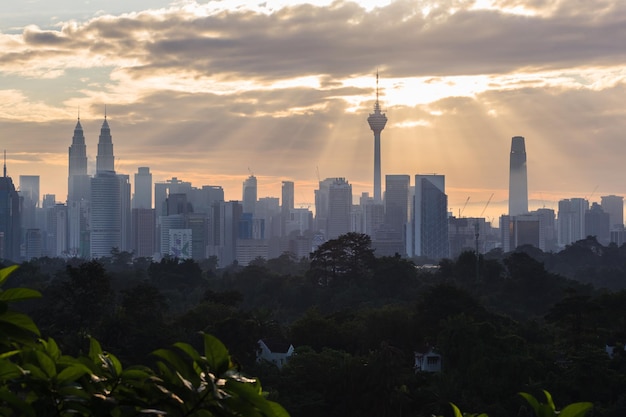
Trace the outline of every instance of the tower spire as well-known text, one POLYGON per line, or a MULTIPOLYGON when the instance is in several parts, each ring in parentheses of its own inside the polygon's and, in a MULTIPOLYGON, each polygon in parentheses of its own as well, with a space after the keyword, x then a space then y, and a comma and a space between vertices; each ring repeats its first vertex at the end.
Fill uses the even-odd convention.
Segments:
POLYGON ((376 101, 374 107, 374 112, 370 114, 367 120, 374 135, 374 199, 377 203, 382 201, 381 182, 381 172, 380 135, 386 124, 387 118, 385 114, 381 113, 379 99, 379 73, 377 68, 376 75, 376 101))
POLYGON ((379 101, 379 72, 377 68, 376 75, 376 102, 378 105, 379 101))
POLYGON ((3 175, 6 179, 7 175, 6 160, 6 150, 4 150, 4 160, 3 171, 3 175))

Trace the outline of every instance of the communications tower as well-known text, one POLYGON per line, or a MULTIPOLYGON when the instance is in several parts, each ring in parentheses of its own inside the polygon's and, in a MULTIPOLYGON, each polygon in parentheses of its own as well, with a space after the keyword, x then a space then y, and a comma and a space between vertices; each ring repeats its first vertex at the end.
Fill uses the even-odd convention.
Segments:
POLYGON ((381 164, 380 135, 386 124, 387 118, 385 114, 381 112, 379 101, 379 92, 378 81, 379 77, 377 70, 376 77, 376 101, 374 107, 374 113, 370 114, 367 120, 370 127, 374 134, 374 198, 375 202, 382 202, 381 193, 381 164))

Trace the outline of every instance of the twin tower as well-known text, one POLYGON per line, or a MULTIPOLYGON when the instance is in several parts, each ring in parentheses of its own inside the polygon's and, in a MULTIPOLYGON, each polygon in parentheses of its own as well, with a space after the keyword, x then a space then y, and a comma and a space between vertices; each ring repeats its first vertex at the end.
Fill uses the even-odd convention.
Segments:
POLYGON ((67 208, 67 241, 57 243, 71 256, 78 256, 86 258, 108 256, 113 247, 123 250, 130 250, 130 186, 128 175, 115 174, 112 138, 106 114, 100 132, 96 163, 96 173, 93 177, 88 174, 85 139, 82 126, 79 118, 75 128, 71 146, 69 148, 69 166, 67 208))

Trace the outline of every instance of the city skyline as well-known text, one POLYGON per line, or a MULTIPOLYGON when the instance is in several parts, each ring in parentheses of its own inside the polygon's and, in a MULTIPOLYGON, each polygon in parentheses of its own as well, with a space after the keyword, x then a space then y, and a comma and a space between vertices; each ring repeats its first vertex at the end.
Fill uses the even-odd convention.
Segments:
POLYGON ((368 3, 324 2, 287 7, 272 1, 253 8, 228 2, 187 2, 145 1, 132 3, 94 1, 75 10, 73 2, 57 0, 26 8, 21 5, 1 5, 0 63, 0 115, 9 176, 41 175, 41 193, 55 193, 58 201, 66 201, 67 189, 67 151, 79 111, 86 143, 90 175, 94 173, 98 135, 106 112, 115 144, 116 171, 130 175, 142 166, 150 167, 155 183, 175 176, 195 185, 223 185, 227 199, 241 200, 241 185, 251 168, 258 180, 258 196, 280 196, 282 180, 295 182, 295 204, 312 203, 319 178, 346 177, 356 196, 365 191, 373 195, 371 131, 366 121, 375 101, 374 73, 380 68, 380 92, 389 120, 382 145, 382 174, 445 174, 449 209, 456 215, 463 206, 463 216, 478 216, 493 193, 486 217, 492 218, 507 212, 509 138, 524 135, 529 152, 528 169, 529 210, 544 206, 555 209, 559 199, 578 197, 599 201, 601 195, 626 195, 621 157, 626 151, 621 135, 626 128, 626 114, 620 103, 625 91, 626 68, 624 61, 626 5, 616 1, 599 5, 546 2, 534 8, 520 3, 489 1, 446 5, 390 1, 368 3))

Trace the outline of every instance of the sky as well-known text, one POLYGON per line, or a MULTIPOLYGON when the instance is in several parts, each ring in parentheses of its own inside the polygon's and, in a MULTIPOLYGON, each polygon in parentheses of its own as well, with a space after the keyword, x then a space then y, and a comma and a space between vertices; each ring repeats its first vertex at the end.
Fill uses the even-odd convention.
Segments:
POLYGON ((380 103, 389 120, 382 134, 382 184, 385 174, 410 174, 445 174, 449 209, 456 215, 496 218, 507 211, 509 154, 512 136, 526 137, 530 208, 557 208, 557 200, 579 196, 598 202, 603 195, 626 195, 626 2, 619 0, 425 0, 320 1, 300 2, 276 1, 58 0, 0 2, 0 144, 7 153, 7 171, 17 185, 19 175, 41 175, 41 193, 56 194, 57 202, 66 200, 68 151, 78 116, 84 129, 91 173, 95 170, 98 136, 106 112, 113 139, 117 171, 133 176, 139 166, 149 166, 156 182, 176 177, 196 185, 222 185, 227 199, 241 200, 243 180, 252 173, 258 178, 259 196, 280 197, 281 180, 295 181, 296 205, 312 208, 318 179, 343 176, 352 184, 354 196, 373 191, 373 135, 366 121, 376 98, 376 74, 378 70, 380 103))

